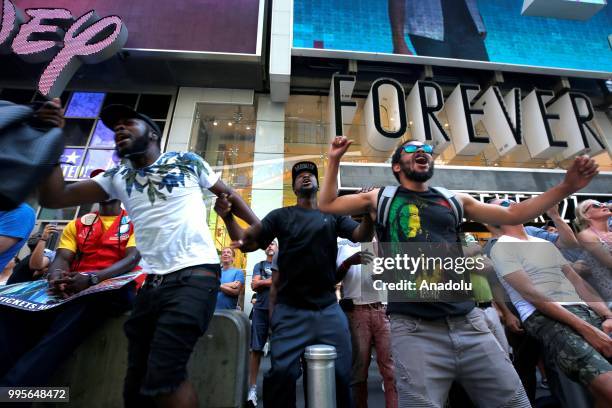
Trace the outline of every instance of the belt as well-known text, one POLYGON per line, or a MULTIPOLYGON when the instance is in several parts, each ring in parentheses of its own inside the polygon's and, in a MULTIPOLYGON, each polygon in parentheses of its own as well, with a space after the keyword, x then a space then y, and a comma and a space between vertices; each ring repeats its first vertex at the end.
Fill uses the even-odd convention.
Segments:
POLYGON ((203 268, 191 267, 187 268, 167 274, 159 275, 161 274, 148 274, 144 284, 151 287, 157 287, 164 283, 168 283, 177 281, 181 278, 185 276, 201 276, 210 277, 218 279, 217 273, 203 268))
POLYGON ((354 304, 354 308, 357 309, 383 309, 384 307, 384 305, 380 302, 374 302, 376 303, 361 304, 363 305, 354 304))
POLYGON ((486 302, 476 302, 476 307, 484 309, 487 308, 492 307, 492 302, 490 301, 486 302))

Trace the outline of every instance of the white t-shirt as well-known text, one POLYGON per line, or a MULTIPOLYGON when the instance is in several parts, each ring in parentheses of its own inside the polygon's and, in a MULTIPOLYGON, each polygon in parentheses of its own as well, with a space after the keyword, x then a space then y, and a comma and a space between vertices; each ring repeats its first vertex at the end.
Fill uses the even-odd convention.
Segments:
POLYGON ((526 272, 539 292, 560 304, 564 305, 583 304, 572 283, 567 279, 562 270, 562 266, 569 263, 553 243, 539 238, 529 236, 527 241, 504 235, 497 242, 492 248, 491 257, 498 277, 520 315, 521 320, 524 321, 537 309, 526 300, 513 288, 507 283, 504 277, 509 274, 521 270, 526 272))
POLYGON ((130 164, 117 166, 98 175, 94 179, 111 198, 121 200, 133 221, 138 249, 153 274, 167 274, 191 266, 202 264, 219 264, 219 259, 206 220, 206 210, 202 194, 202 188, 209 188, 217 182, 219 177, 204 159, 194 153, 165 152, 152 165, 139 169, 133 169, 130 164))
MULTIPOLYGON (((343 297, 352 299, 354 304, 358 305, 369 304, 379 302, 384 302, 386 299, 386 292, 374 290, 372 277, 365 273, 362 273, 362 269, 361 265, 352 265, 349 269, 346 275, 342 281, 343 293, 343 297)), ((336 263, 338 268, 342 262, 357 252, 361 251, 361 245, 358 243, 353 243, 347 240, 339 240, 338 245, 338 250, 336 263)))

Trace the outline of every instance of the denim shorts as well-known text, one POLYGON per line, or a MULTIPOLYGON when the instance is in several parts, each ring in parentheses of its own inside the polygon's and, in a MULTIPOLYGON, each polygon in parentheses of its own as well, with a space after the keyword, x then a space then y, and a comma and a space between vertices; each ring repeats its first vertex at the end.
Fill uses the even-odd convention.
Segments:
POLYGON ((266 342, 268 338, 270 327, 269 311, 266 309, 253 308, 252 324, 251 329, 251 351, 263 351, 266 342))

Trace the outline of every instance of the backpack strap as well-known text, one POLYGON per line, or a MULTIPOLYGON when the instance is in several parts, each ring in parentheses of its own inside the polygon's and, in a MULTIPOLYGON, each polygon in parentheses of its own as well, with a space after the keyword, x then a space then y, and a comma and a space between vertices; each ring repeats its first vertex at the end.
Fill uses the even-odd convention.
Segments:
POLYGON ((431 187, 434 191, 441 195, 448 201, 451 206, 451 208, 455 217, 457 229, 461 225, 463 218, 464 213, 462 203, 457 198, 455 193, 443 187, 431 187))
POLYGON ((377 219, 376 223, 379 228, 385 228, 387 224, 390 209, 390 205, 398 190, 399 186, 386 186, 379 191, 377 203, 377 219))

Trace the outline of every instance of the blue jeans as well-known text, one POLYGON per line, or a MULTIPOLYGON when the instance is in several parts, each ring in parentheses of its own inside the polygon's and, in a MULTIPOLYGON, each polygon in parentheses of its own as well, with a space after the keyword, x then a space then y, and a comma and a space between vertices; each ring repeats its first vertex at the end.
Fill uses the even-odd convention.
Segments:
POLYGON ((297 308, 284 304, 276 304, 271 321, 272 333, 270 339, 271 370, 264 376, 263 391, 264 407, 269 408, 273 407, 286 408, 295 407, 296 382, 301 372, 300 361, 306 347, 316 344, 324 344, 334 346, 338 355, 335 362, 336 380, 336 407, 341 408, 352 407, 350 387, 352 353, 350 336, 347 318, 337 302, 321 310, 310 310, 297 308))

